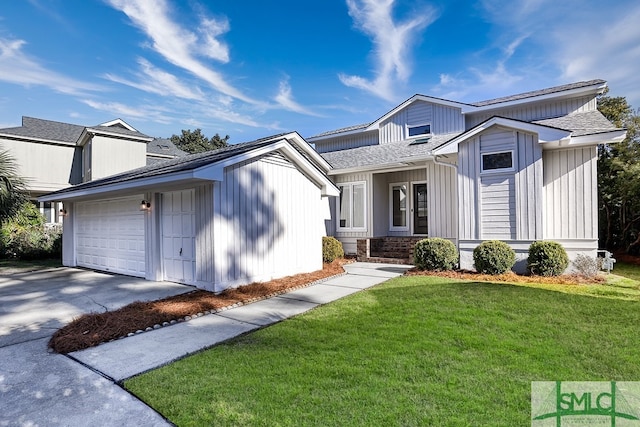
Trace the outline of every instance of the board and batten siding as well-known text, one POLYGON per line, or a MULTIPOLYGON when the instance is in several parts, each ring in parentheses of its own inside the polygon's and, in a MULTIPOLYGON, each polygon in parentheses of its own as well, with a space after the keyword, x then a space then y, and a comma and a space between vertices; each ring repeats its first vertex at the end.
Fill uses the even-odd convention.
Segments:
POLYGON ((517 132, 517 146, 516 159, 518 167, 515 176, 516 218, 516 235, 519 240, 539 240, 543 238, 543 213, 544 209, 543 182, 543 159, 542 149, 535 135, 521 132, 517 132))
MULTIPOLYGON (((224 181, 213 183, 213 235, 214 251, 212 271, 215 291, 255 281, 263 281, 294 274, 322 269, 321 238, 325 233, 323 224, 326 201, 322 199, 320 189, 279 153, 273 153, 262 157, 225 168, 224 181)), ((205 276, 211 273, 211 267, 201 265, 198 270, 205 276)), ((197 251, 206 250, 200 243, 197 251)), ((211 226, 211 223, 202 223, 198 226, 211 226)))
POLYGON ((460 240, 481 240, 492 239, 515 240, 534 240, 542 237, 542 152, 534 135, 498 127, 485 132, 469 141, 460 144, 458 155, 459 163, 458 200, 460 208, 459 225, 460 240), (513 151, 514 171, 481 172, 482 153, 513 151))
POLYGON ((548 150, 543 153, 544 167, 544 174, 545 222, 544 239, 598 239, 597 217, 597 194, 595 190, 597 186, 597 147, 585 147, 562 150, 548 150))
POLYGON ((478 196, 479 192, 478 184, 479 170, 480 165, 478 159, 480 155, 479 142, 479 137, 475 137, 458 145, 458 195, 459 217, 459 240, 473 240, 479 238, 479 229, 478 225, 479 221, 478 196))
POLYGON ((431 124, 431 131, 435 134, 444 134, 460 132, 464 129, 464 120, 460 109, 431 103, 423 101, 417 101, 412 103, 383 122, 380 126, 380 144, 396 142, 408 139, 407 126, 427 124, 431 124))
POLYGON ((213 283, 215 279, 214 265, 215 247, 214 220, 213 183, 195 187, 195 207, 196 213, 195 217, 196 237, 195 249, 196 267, 195 276, 197 284, 209 284, 213 283))
POLYGON ((322 153, 342 150, 361 147, 363 146, 378 145, 378 132, 375 130, 356 134, 333 138, 321 141, 315 142, 315 148, 318 153, 322 153))
POLYGON ((426 166, 428 209, 428 228, 430 237, 438 237, 450 239, 456 239, 458 235, 458 210, 457 187, 457 173, 455 168, 434 163, 429 161, 426 166))
POLYGON ((112 138, 95 135, 91 141, 91 179, 93 180, 123 172, 141 167, 146 166, 146 155, 147 143, 140 141, 134 141, 123 139, 112 138))
POLYGON ((331 211, 333 226, 335 230, 335 236, 342 244, 346 254, 356 254, 356 240, 364 238, 371 237, 371 226, 373 219, 372 210, 372 201, 374 198, 373 187, 373 178, 371 172, 361 172, 351 174, 337 175, 333 177, 335 184, 361 182, 365 182, 365 229, 361 231, 349 231, 341 230, 336 226, 339 216, 337 209, 338 202, 332 203, 332 211, 331 211))
POLYGON ((592 111, 597 109, 595 97, 589 96, 551 102, 545 102, 514 108, 498 108, 488 111, 474 114, 470 113, 466 115, 466 130, 470 129, 492 117, 497 116, 519 120, 528 121, 539 120, 567 115, 572 113, 592 111))

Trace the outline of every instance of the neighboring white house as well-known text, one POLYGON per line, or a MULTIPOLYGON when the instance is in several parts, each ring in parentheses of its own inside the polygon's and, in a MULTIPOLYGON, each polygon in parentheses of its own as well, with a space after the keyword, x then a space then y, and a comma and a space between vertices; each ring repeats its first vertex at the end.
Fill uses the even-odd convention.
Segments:
POLYGON ((165 280, 183 283, 218 292, 233 286, 322 269, 321 237, 326 234, 324 221, 329 217, 327 197, 338 195, 338 190, 327 176, 329 166, 315 150, 297 133, 289 133, 157 163, 141 168, 84 183, 39 197, 40 202, 62 201, 64 205, 63 262, 64 266, 78 266, 142 277, 151 280, 165 280))
MULTIPOLYGON (((185 155, 168 140, 156 139, 141 133, 121 119, 117 119, 95 126, 83 126, 28 117, 22 117, 22 126, 0 129, 0 149, 9 151, 16 160, 20 175, 28 179, 28 188, 34 200, 41 195, 77 184, 143 166, 159 160, 185 155)), ((59 222, 59 205, 54 202, 42 202, 39 207, 49 223, 59 222)))
POLYGON ((607 87, 604 80, 591 80, 470 104, 419 95, 415 95, 373 122, 323 133, 307 139, 332 167, 328 174, 340 189, 340 196, 333 204, 333 217, 328 231, 342 242, 347 253, 356 253, 358 239, 361 243, 376 237, 397 236, 443 237, 452 240, 460 250, 462 268, 473 268, 472 251, 482 240, 501 239, 513 247, 519 259, 516 269, 522 270, 529 244, 537 240, 553 240, 562 244, 573 258, 578 252, 594 255, 598 245, 597 196, 597 145, 619 142, 625 138, 625 130, 616 128, 597 110, 596 97, 607 87))

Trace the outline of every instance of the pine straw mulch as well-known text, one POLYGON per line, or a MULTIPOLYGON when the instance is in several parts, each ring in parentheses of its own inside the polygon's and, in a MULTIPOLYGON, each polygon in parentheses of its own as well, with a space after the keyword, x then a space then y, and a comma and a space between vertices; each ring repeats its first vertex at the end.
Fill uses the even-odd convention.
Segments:
POLYGON ((332 263, 324 265, 323 269, 310 273, 296 275, 261 283, 254 283, 226 290, 218 294, 202 290, 198 290, 154 301, 143 302, 138 301, 113 311, 85 314, 75 319, 54 333, 48 344, 53 351, 64 354, 84 349, 141 332, 155 329, 234 306, 245 304, 281 294, 294 289, 305 287, 319 280, 344 273, 342 266, 349 260, 337 260, 332 263))
POLYGON ((462 270, 454 271, 443 271, 439 272, 431 271, 422 271, 414 268, 407 271, 405 275, 418 276, 423 275, 473 281, 492 282, 519 283, 559 284, 568 285, 573 285, 603 283, 607 280, 601 275, 594 277, 587 277, 576 274, 570 274, 550 277, 542 276, 525 276, 510 272, 499 275, 480 274, 480 273, 462 270))

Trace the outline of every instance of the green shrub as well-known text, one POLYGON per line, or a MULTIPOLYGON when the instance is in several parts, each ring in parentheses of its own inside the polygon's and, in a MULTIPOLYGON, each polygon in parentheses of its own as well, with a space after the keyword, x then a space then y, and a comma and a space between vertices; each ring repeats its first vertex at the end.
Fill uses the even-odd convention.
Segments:
POLYGON ((477 271, 481 273, 495 275, 504 273, 512 268, 515 263, 515 252, 509 245, 502 241, 496 240, 490 240, 484 242, 475 248, 473 252, 474 266, 477 271))
POLYGON ((322 245, 323 261, 327 263, 333 262, 336 258, 340 258, 344 257, 344 251, 341 243, 336 238, 332 237, 323 236, 322 241, 322 245))
POLYGON ((45 219, 34 204, 26 201, 12 219, 5 221, 0 232, 0 257, 4 258, 30 260, 52 258, 60 258, 62 250, 62 229, 57 226, 51 227, 45 226, 45 219))
POLYGON ((532 243, 529 248, 529 253, 527 262, 529 270, 532 274, 544 276, 554 276, 562 274, 565 271, 569 264, 568 256, 561 244, 551 241, 538 241, 532 243))
POLYGON ((1 238, 2 258, 29 260, 40 259, 57 258, 61 258, 62 238, 62 231, 60 227, 53 227, 35 226, 21 227, 14 224, 7 224, 2 228, 1 238))
POLYGON ((414 248, 414 263, 419 269, 426 270, 442 271, 447 270, 452 270, 457 266, 459 258, 458 251, 454 244, 450 241, 442 238, 427 238, 417 242, 414 248))

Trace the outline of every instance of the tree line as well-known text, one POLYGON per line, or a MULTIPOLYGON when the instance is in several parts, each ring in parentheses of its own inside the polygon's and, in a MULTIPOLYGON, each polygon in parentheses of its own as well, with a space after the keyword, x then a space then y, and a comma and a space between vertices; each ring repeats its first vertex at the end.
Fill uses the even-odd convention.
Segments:
POLYGON ((628 103, 625 97, 609 97, 606 90, 598 99, 598 110, 617 127, 627 129, 627 136, 625 140, 619 143, 599 146, 598 153, 599 241, 600 247, 612 250, 620 250, 633 255, 640 255, 640 110, 635 110, 628 103))

